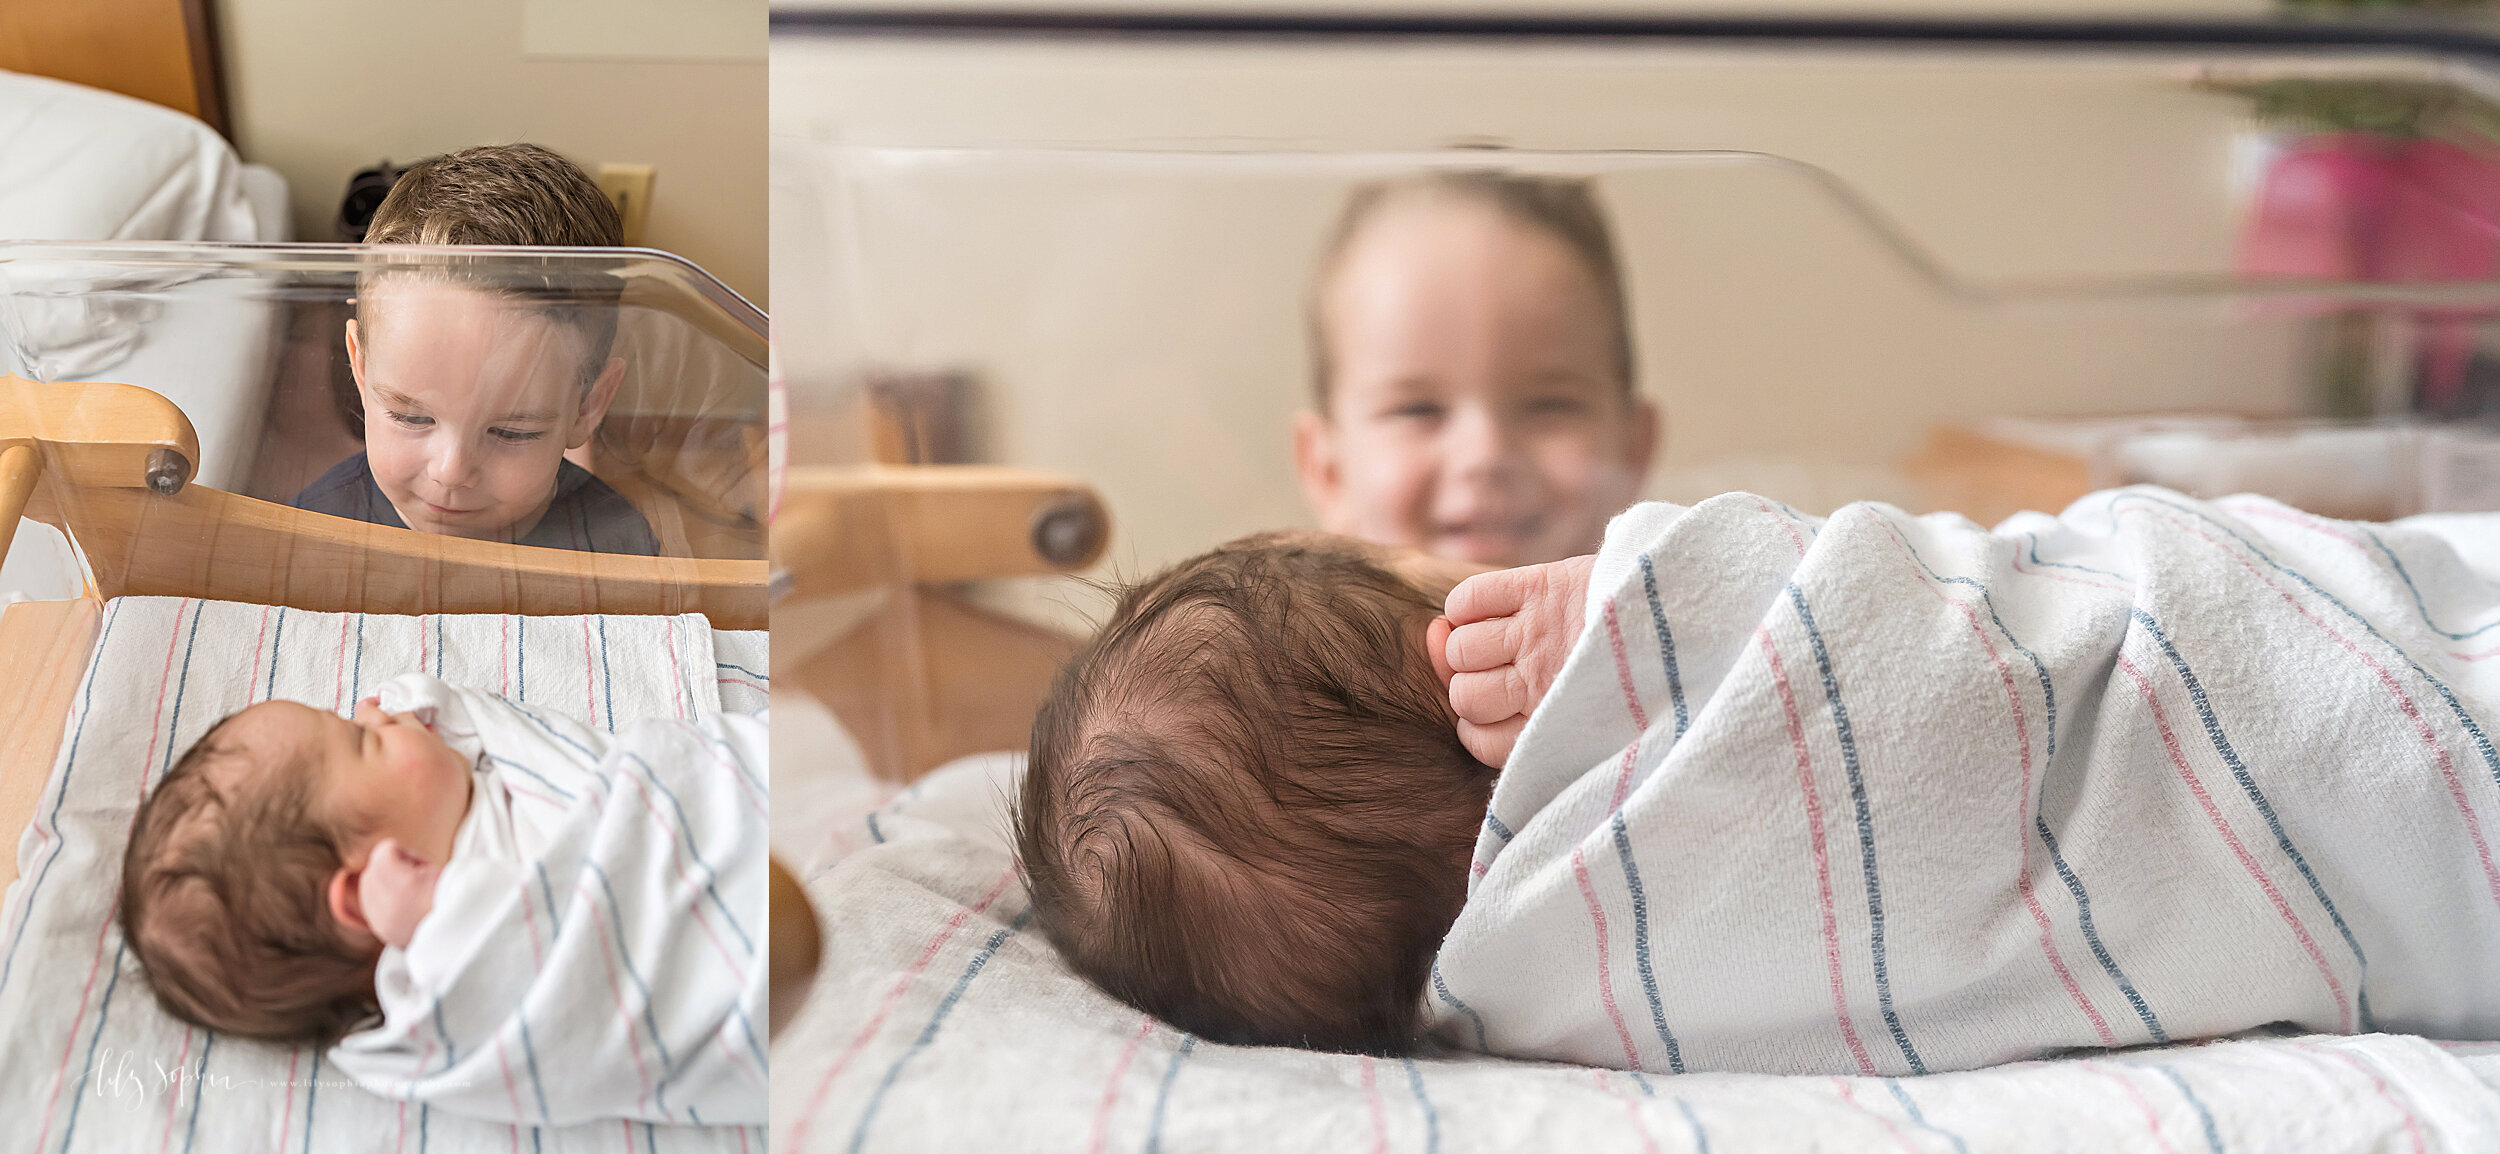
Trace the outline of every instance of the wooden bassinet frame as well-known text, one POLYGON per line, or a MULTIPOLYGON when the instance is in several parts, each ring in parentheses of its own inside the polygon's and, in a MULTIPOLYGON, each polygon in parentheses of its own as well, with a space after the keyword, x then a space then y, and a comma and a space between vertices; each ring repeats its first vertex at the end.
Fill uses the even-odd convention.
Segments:
MULTIPOLYGON (((197 434, 177 406, 149 390, 113 383, 39 383, 0 375, 0 553, 4 553, 22 514, 62 529, 86 556, 91 584, 84 596, 67 601, 18 603, 0 613, 0 834, 16 844, 52 766, 72 694, 93 648, 103 600, 124 595, 159 595, 248 602, 332 613, 706 614, 717 629, 767 628, 766 562, 595 554, 444 537, 313 513, 188 483, 198 460, 197 434)), ((15 877, 14 852, 0 856, 0 885, 15 877)))

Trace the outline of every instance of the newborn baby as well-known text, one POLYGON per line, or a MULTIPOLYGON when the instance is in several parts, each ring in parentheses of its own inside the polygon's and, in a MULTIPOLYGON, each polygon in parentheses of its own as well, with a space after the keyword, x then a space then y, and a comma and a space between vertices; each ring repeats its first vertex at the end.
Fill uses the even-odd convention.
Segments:
POLYGON ((2482 828, 2500 811, 2500 756, 2487 738, 2500 678, 2463 649, 2500 614, 2495 588, 2459 559, 2500 545, 2491 519, 2389 528, 2322 521, 2253 497, 2212 505, 2141 487, 2095 495, 2056 519, 2026 514, 1991 534, 1962 521, 1857 504, 1819 521, 1745 494, 1626 512, 1597 556, 1471 578, 1435 622, 1431 595, 1357 550, 1298 539, 1252 539, 1191 561, 1129 592, 1101 636, 1069 666, 1036 728, 1017 831, 1040 923, 1077 971, 1124 999, 1210 1039, 1397 1053, 1425 1033, 1493 1053, 1638 1069, 1889 1075, 1969 1068, 2060 1051, 2214 1036, 2280 1022, 2318 1031, 2500 1036, 2500 881, 2482 828))
POLYGON ((124 857, 122 931, 167 1013, 197 1026, 280 1042, 337 1045, 330 1057, 369 1090, 503 1121, 553 1125, 604 1117, 719 1124, 763 1122, 762 958, 764 724, 735 714, 687 722, 643 722, 614 735, 419 675, 389 681, 349 719, 290 701, 265 701, 223 719, 184 754, 140 807, 124 857), (638 977, 632 1012, 618 1013, 609 982, 619 960, 638 977), (677 1057, 650 1069, 644 1048, 677 1057), (542 1068, 563 1069, 565 1078, 541 1082, 542 1068), (503 1075, 525 1066, 525 1089, 503 1075))
POLYGON ((1447 577, 1424 584, 1394 570, 1392 553, 1343 538, 1290 534, 1246 538, 1184 563, 1126 592, 1105 628, 1064 669, 1038 715, 1015 825, 1040 927, 1080 973, 1120 998, 1211 1040, 1381 1052, 1403 1050, 1417 1032, 1430 960, 1465 898, 1468 860, 1495 773, 1468 753, 1424 643, 1447 577))

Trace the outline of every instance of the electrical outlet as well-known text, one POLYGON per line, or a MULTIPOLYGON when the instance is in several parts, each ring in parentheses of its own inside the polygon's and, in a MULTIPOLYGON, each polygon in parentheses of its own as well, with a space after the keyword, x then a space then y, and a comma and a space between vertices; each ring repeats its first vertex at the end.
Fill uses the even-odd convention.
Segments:
POLYGON ((645 164, 601 163, 596 179, 602 190, 617 207, 622 221, 623 243, 627 246, 642 246, 649 202, 655 178, 654 166, 645 164))

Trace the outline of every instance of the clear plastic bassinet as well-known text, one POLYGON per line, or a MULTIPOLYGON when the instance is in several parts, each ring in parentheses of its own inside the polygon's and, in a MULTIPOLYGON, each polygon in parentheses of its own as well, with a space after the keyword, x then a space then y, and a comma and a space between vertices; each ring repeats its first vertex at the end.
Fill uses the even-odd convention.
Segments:
POLYGON ((547 548, 658 556, 649 585, 708 584, 685 566, 736 561, 756 566, 753 619, 759 628, 767 465, 766 343, 763 314, 695 265, 660 251, 50 242, 0 244, 0 368, 15 378, 1 407, 25 437, 72 424, 91 441, 157 426, 182 426, 192 443, 167 433, 145 476, 83 476, 78 454, 46 441, 29 511, 55 523, 25 522, 0 587, 37 599, 152 588, 143 572, 239 563, 214 549, 184 559, 183 534, 164 535, 171 506, 149 507, 191 489, 219 494, 197 533, 259 517, 298 537, 358 533, 346 552, 368 547, 367 526, 402 530, 407 567, 376 554, 370 566, 419 585, 451 579, 419 562, 469 563, 452 539, 547 548), (85 521, 74 550, 55 524, 85 521))
MULTIPOLYGON (((807 470, 991 467, 1036 471, 1100 499, 1108 547, 1053 565, 1028 548, 1010 565, 944 565, 936 544, 853 537, 872 558, 776 547, 783 571, 865 574, 801 590, 776 610, 829 639, 856 625, 832 595, 882 582, 1074 638, 1107 606, 1097 581, 1131 578, 1245 532, 1317 523, 1294 471, 1295 420, 1314 403, 1310 296, 1329 229, 1354 188, 1423 171, 1489 170, 1585 179, 1610 219, 1626 286, 1639 390, 1662 409, 1665 431, 1641 494, 1681 502, 1742 488, 1818 513, 1861 498, 1992 519, 2137 479, 2211 495, 2249 488, 2346 517, 2500 507, 2500 184, 2500 42, 2479 23, 2274 17, 2245 5, 2117 16, 2102 8, 2008 18, 1928 11, 1872 16, 1811 4, 1759 19, 1626 4, 1575 16, 1400 6, 1357 17, 1290 7, 1258 16, 1167 8, 1080 14, 1029 5, 970 14, 789 4, 774 16, 773 255, 794 480, 807 470), (1092 581, 1013 579, 1076 569, 1092 581)), ((824 651, 888 653, 896 674, 846 707, 872 758, 908 774, 948 753, 1022 743, 1015 723, 946 727, 938 698, 1037 701, 1039 681, 949 690, 938 630, 923 617, 824 651)), ((994 534, 1012 554, 1024 523, 1007 518, 994 534)))

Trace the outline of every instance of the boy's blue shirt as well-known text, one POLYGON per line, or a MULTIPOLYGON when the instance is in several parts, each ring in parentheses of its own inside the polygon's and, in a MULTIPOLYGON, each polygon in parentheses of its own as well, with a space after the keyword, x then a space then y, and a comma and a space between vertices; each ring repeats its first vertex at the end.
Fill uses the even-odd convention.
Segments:
MULTIPOLYGON (((583 551, 655 556, 659 551, 657 539, 644 517, 614 489, 570 461, 559 461, 554 497, 535 527, 516 544, 583 551)), ((374 481, 366 453, 360 452, 338 464, 301 491, 292 503, 296 508, 397 528, 407 527, 374 481)))

